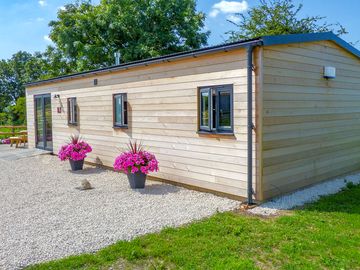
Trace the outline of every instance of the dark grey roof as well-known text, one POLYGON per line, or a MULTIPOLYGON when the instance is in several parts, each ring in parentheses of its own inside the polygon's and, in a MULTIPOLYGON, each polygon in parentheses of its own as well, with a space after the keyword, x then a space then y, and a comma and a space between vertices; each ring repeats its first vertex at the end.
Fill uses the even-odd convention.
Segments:
POLYGON ((304 42, 312 42, 326 40, 333 41, 338 45, 356 56, 360 58, 360 51, 347 42, 340 38, 332 32, 325 32, 321 33, 317 33, 297 34, 283 35, 269 36, 265 36, 261 37, 264 46, 269 46, 273 45, 286 44, 304 42))
POLYGON ((214 46, 183 52, 166 55, 158 57, 135 61, 98 69, 82 72, 71 74, 49 79, 27 83, 26 86, 32 86, 44 84, 44 83, 57 82, 74 78, 80 78, 95 75, 116 71, 129 69, 130 68, 140 66, 145 66, 157 63, 170 62, 173 60, 198 56, 215 52, 228 51, 244 47, 253 46, 269 46, 283 44, 329 40, 334 42, 356 56, 360 58, 360 51, 355 48, 354 47, 331 32, 326 32, 322 33, 294 34, 287 35, 265 36, 253 39, 242 40, 240 41, 214 46))

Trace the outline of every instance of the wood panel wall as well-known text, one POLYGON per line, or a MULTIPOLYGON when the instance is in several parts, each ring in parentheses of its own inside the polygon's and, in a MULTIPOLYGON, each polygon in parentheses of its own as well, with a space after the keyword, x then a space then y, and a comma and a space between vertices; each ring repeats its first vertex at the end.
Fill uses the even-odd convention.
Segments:
POLYGON ((360 63, 359 59, 330 41, 316 42, 265 47, 263 61, 264 71, 263 100, 262 171, 264 198, 268 198, 281 194, 343 174, 360 169, 360 63), (337 75, 335 79, 327 80, 323 78, 323 66, 335 66, 337 75))
MULTIPOLYGON (((160 171, 152 176, 207 189, 214 190, 246 198, 247 178, 247 144, 246 140, 247 124, 247 96, 246 57, 245 48, 234 51, 213 54, 195 58, 131 69, 108 74, 27 88, 27 104, 29 139, 29 146, 35 147, 33 99, 34 94, 52 93, 52 100, 54 153, 66 142, 70 134, 78 132, 93 146, 93 152, 88 156, 89 161, 112 166, 114 159, 124 148, 129 139, 142 140, 149 150, 155 153, 160 163, 160 171), (197 88, 203 86, 233 84, 234 90, 234 136, 210 136, 197 134, 197 88), (114 129, 112 115, 112 97, 113 93, 128 93, 129 129, 114 129), (79 108, 79 126, 74 128, 67 125, 67 111, 66 101, 67 97, 76 97, 79 108), (62 107, 63 113, 57 113, 57 107, 62 107), (60 94, 60 99, 53 99, 54 94, 60 94), (94 86, 92 81, 98 78, 98 85, 94 86)), ((254 177, 256 171, 254 166, 254 177)))

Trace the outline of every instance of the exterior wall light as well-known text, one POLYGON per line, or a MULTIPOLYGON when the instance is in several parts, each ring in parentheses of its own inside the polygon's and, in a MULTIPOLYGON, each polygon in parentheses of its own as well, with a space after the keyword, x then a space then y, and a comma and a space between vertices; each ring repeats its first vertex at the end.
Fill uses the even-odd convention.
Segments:
POLYGON ((323 77, 327 79, 332 79, 336 78, 336 68, 334 67, 329 66, 325 66, 324 69, 324 73, 323 77))
POLYGON ((54 97, 55 98, 60 98, 60 95, 59 94, 55 94, 54 97))

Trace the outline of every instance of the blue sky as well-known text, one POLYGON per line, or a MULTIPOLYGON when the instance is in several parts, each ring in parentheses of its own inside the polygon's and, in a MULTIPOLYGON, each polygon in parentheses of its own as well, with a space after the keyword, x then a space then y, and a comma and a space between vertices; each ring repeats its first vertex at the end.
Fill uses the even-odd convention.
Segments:
MULTIPOLYGON (((56 18, 57 10, 67 3, 72 2, 72 0, 0 0, 0 59, 10 58, 12 54, 20 50, 23 50, 31 52, 44 50, 51 42, 48 38, 49 31, 48 22, 56 18)), ((354 42, 360 40, 359 14, 360 0, 344 0, 342 3, 337 0, 293 0, 297 3, 303 3, 304 7, 301 15, 319 15, 326 16, 329 23, 333 23, 340 22, 348 30, 349 34, 343 37, 346 41, 350 41, 354 42)), ((246 8, 249 8, 258 4, 260 0, 198 0, 198 9, 207 14, 206 24, 206 28, 212 32, 209 41, 209 46, 223 42, 226 38, 225 32, 233 29, 233 25, 226 21, 227 18, 231 18, 234 12, 245 12, 246 8)), ((93 0, 93 4, 99 2, 99 0, 93 0)), ((356 44, 359 49, 360 45, 356 44)))

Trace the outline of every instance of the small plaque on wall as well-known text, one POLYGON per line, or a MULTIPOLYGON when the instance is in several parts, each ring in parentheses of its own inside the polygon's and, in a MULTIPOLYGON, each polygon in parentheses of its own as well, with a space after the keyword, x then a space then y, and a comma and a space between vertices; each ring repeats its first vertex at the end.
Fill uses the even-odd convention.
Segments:
POLYGON ((62 112, 62 108, 61 107, 57 107, 57 113, 61 114, 60 113, 62 112))

